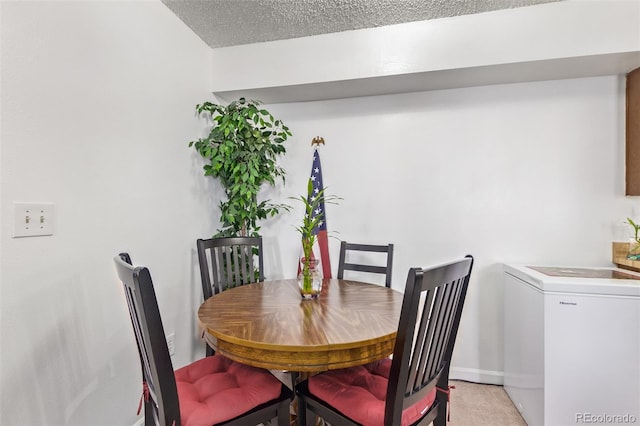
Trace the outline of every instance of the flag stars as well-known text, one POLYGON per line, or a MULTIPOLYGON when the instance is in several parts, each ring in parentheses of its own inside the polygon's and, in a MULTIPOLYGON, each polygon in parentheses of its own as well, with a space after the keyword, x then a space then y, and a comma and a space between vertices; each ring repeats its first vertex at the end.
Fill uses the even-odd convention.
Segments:
POLYGON ((326 230, 326 225, 324 203, 323 197, 321 195, 324 189, 323 180, 320 162, 320 157, 318 153, 314 152, 313 162, 309 179, 310 179, 313 188, 310 194, 308 194, 308 199, 310 203, 317 203, 313 210, 308 212, 308 216, 318 221, 313 231, 314 234, 326 230))

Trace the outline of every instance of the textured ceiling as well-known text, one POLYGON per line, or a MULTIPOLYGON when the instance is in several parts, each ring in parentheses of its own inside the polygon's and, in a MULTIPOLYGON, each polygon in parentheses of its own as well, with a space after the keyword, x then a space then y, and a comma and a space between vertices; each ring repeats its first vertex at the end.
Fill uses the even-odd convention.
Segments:
POLYGON ((308 36, 453 16, 464 15, 558 1, 559 0, 162 0, 178 17, 212 48, 308 36))

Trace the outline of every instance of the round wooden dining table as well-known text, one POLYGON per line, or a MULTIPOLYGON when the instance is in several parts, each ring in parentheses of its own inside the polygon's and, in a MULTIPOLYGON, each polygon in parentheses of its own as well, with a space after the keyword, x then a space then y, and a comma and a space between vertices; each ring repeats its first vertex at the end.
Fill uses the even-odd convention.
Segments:
POLYGON ((218 353, 231 359, 248 365, 274 370, 285 370, 299 372, 317 372, 361 365, 384 358, 393 352, 403 296, 400 292, 382 286, 347 280, 324 279, 322 292, 317 299, 305 300, 301 298, 296 278, 255 283, 228 289, 204 301, 198 311, 198 318, 208 344, 218 353))

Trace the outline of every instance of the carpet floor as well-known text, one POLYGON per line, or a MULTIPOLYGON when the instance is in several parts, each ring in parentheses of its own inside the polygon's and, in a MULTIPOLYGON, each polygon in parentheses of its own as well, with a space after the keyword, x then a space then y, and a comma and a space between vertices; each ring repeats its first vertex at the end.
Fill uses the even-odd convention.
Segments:
POLYGON ((456 386, 450 392, 450 419, 449 426, 526 426, 526 423, 504 390, 502 386, 481 384, 461 381, 450 381, 451 385, 456 386))

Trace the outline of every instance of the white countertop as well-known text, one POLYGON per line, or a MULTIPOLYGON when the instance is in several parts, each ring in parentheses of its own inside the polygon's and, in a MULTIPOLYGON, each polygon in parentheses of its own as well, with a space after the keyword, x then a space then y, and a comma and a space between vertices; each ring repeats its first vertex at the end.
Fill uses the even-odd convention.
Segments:
POLYGON ((640 273, 613 267, 581 267, 577 266, 563 267, 551 267, 542 265, 504 264, 503 268, 506 273, 522 280, 533 287, 545 292, 598 294, 603 295, 630 296, 635 297, 640 295, 640 273), (611 272, 613 276, 635 277, 635 279, 605 278, 588 276, 590 270, 596 273, 592 275, 598 275, 604 272, 611 272), (555 272, 572 276, 556 276, 547 274, 532 268, 554 268, 555 272))

